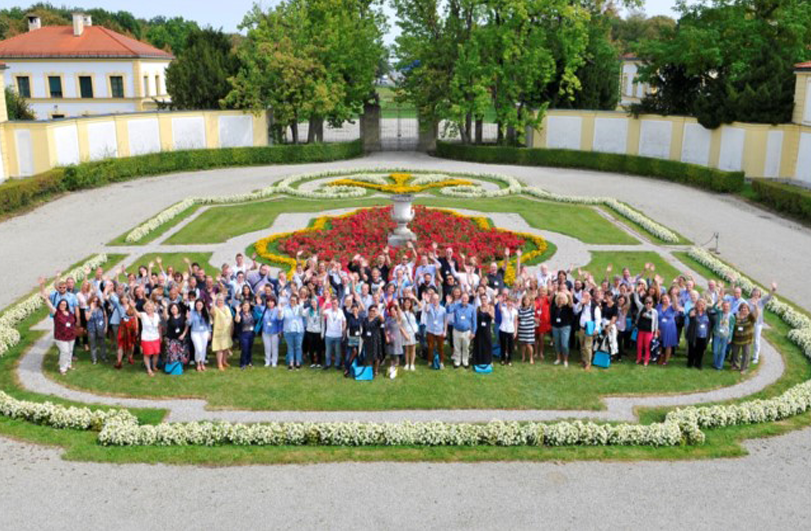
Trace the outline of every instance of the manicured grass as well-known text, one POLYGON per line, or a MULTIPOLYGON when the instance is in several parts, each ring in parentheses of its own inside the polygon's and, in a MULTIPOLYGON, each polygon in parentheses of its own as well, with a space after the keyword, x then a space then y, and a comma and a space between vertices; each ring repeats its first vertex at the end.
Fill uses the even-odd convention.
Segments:
POLYGON ((650 251, 618 251, 597 251, 591 253, 592 261, 581 269, 591 273, 598 283, 606 276, 606 269, 609 264, 613 265, 613 270, 609 276, 621 275, 623 267, 628 267, 633 275, 644 273, 644 264, 649 263, 654 264, 656 268, 655 273, 664 278, 665 286, 682 273, 667 262, 658 253, 650 251))
POLYGON ((193 263, 197 263, 210 274, 215 277, 218 272, 220 267, 210 263, 212 253, 149 253, 137 258, 130 269, 135 270, 142 265, 147 267, 150 261, 154 262, 153 272, 159 272, 159 268, 156 260, 159 256, 162 260, 164 270, 171 267, 176 271, 186 272, 188 268, 183 258, 187 258, 193 263))
MULTIPOLYGON (((416 372, 401 372, 395 381, 380 376, 372 382, 356 382, 345 378, 337 372, 304 368, 293 373, 282 367, 271 369, 264 368, 261 345, 256 341, 253 354, 256 367, 245 371, 233 368, 222 373, 213 369, 201 375, 192 369, 178 379, 163 375, 150 379, 139 364, 116 371, 109 365, 91 365, 87 356, 81 356, 76 369, 64 377, 57 376, 57 355, 55 350, 48 355, 45 367, 47 374, 71 387, 107 394, 147 397, 197 397, 205 399, 214 407, 262 410, 380 410, 403 409, 604 409, 598 397, 604 395, 669 393, 710 389, 735 384, 741 380, 739 373, 687 370, 685 357, 677 358, 671 366, 642 368, 630 363, 615 364, 608 370, 582 371, 578 365, 579 355, 574 354, 570 367, 553 366, 550 359, 534 366, 517 362, 511 367, 496 366, 493 375, 482 376, 462 369, 453 370, 449 360, 444 371, 431 371, 425 363, 420 363, 416 372)), ((231 363, 237 365, 239 355, 236 351, 231 363)))
POLYGON ((585 243, 596 244, 639 244, 637 240, 601 216, 591 206, 565 204, 536 200, 524 197, 511 196, 502 198, 456 199, 446 198, 437 199, 429 198, 418 198, 415 203, 428 206, 456 208, 487 212, 514 213, 523 217, 532 228, 556 232, 576 238, 585 243))
POLYGON ((154 241, 171 229, 176 226, 190 216, 199 209, 201 205, 193 205, 174 218, 162 224, 137 242, 128 242, 124 239, 132 231, 133 227, 117 237, 108 243, 109 246, 122 246, 143 245, 154 241))
POLYGON ((236 236, 270 227, 279 214, 297 212, 320 212, 333 209, 382 205, 391 204, 384 198, 332 200, 315 200, 281 197, 276 199, 229 206, 212 207, 169 238, 165 243, 172 244, 222 243, 236 236))

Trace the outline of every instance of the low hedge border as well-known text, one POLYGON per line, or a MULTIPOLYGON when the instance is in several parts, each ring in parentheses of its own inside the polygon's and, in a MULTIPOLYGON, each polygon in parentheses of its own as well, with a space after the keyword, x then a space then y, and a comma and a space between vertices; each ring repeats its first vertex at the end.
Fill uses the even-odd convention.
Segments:
POLYGON ((513 164, 584 169, 627 174, 661 179, 717 192, 730 193, 740 192, 745 186, 744 172, 731 172, 670 160, 630 155, 558 149, 510 147, 506 146, 475 146, 444 142, 437 142, 436 155, 440 157, 473 162, 513 164))
POLYGON ((782 214, 788 215, 807 223, 811 223, 811 190, 807 190, 794 185, 762 179, 754 179, 751 184, 756 195, 755 200, 773 209, 782 214))
POLYGON ((108 159, 59 168, 24 179, 13 179, 0 185, 0 215, 9 214, 61 192, 92 188, 141 177, 184 171, 196 171, 216 168, 229 167, 324 162, 354 158, 363 154, 362 142, 358 140, 352 142, 256 147, 210 149, 163 152, 129 157, 108 159))

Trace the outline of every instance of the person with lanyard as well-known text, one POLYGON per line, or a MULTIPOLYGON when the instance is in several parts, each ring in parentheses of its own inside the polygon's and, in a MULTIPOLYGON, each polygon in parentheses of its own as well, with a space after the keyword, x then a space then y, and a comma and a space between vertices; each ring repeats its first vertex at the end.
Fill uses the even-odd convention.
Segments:
POLYGON ((414 310, 415 306, 419 308, 419 302, 412 294, 403 300, 401 311, 401 324, 404 331, 403 343, 405 356, 405 365, 404 369, 407 371, 415 371, 415 366, 417 337, 419 333, 419 328, 414 310))
POLYGON ((446 309, 440 305, 440 298, 438 293, 432 293, 430 303, 424 307, 427 339, 428 361, 431 364, 437 350, 440 364, 440 369, 444 368, 444 343, 446 330, 445 326, 446 316, 446 309))
POLYGON ((283 333, 287 349, 287 357, 286 362, 288 366, 288 370, 300 370, 302 361, 302 347, 304 332, 304 307, 299 301, 299 297, 295 294, 291 294, 288 301, 280 306, 281 317, 283 320, 283 333))
POLYGON ((470 348, 472 341, 475 337, 476 329, 476 311, 473 305, 469 304, 469 296, 466 292, 461 295, 460 301, 451 304, 448 309, 453 330, 453 362, 454 368, 458 369, 460 365, 467 369, 469 365, 470 348))
POLYGON ((322 313, 323 317, 322 335, 325 342, 325 359, 324 370, 329 369, 334 362, 335 369, 340 371, 342 363, 342 344, 343 338, 346 332, 347 324, 346 318, 343 311, 339 305, 337 296, 333 294, 330 298, 329 306, 326 307, 322 313))
POLYGON ((756 306, 750 309, 749 303, 741 303, 736 315, 731 344, 732 362, 732 368, 736 370, 740 370, 741 375, 747 371, 749 364, 749 358, 752 345, 754 341, 754 328, 758 318, 759 310, 756 306))
POLYGON ((638 310, 636 319, 637 333, 637 357, 636 364, 642 363, 644 358, 644 366, 647 367, 650 361, 651 351, 650 347, 653 337, 658 333, 659 319, 657 311, 653 306, 654 302, 653 298, 645 295, 644 302, 640 301, 639 291, 633 293, 634 302, 638 310))
POLYGON ((481 295, 477 311, 477 332, 474 339, 473 352, 473 364, 477 366, 487 366, 492 364, 493 351, 492 334, 492 327, 494 319, 495 310, 487 295, 481 295))
POLYGON ((94 294, 89 297, 85 320, 87 324, 87 336, 90 344, 91 360, 94 366, 98 361, 107 362, 107 346, 106 342, 107 324, 108 318, 97 295, 94 294))
POLYGON ((141 350, 148 375, 153 378, 157 369, 158 358, 161 352, 162 335, 160 316, 153 301, 147 300, 143 306, 143 311, 138 312, 138 316, 141 324, 141 350))
POLYGON ((59 354, 59 358, 58 365, 60 374, 64 375, 73 368, 72 363, 73 349, 76 336, 76 328, 78 321, 75 313, 71 311, 68 302, 66 298, 57 298, 57 302, 55 306, 51 301, 52 297, 47 296, 44 289, 44 280, 40 280, 41 289, 40 296, 46 304, 54 323, 54 338, 59 354))
POLYGON ((351 365, 358 357, 361 343, 362 327, 363 318, 360 312, 360 305, 354 301, 345 313, 347 337, 347 358, 344 373, 344 377, 349 377, 351 365))
POLYGON ((164 307, 163 312, 164 320, 166 324, 165 343, 165 351, 166 357, 164 366, 166 373, 179 374, 176 364, 180 364, 182 369, 182 365, 188 362, 188 356, 186 338, 189 331, 189 324, 181 306, 177 303, 171 303, 168 308, 164 307))
POLYGON ((733 314, 737 315, 739 313, 739 309, 741 305, 747 305, 749 304, 743 296, 742 292, 742 288, 739 286, 735 286, 733 289, 733 294, 725 296, 724 300, 730 303, 730 308, 733 314))
POLYGON ((252 269, 247 273, 245 278, 247 283, 254 293, 260 292, 265 284, 270 284, 274 287, 274 292, 278 294, 277 287, 277 280, 272 278, 271 277, 270 267, 266 264, 262 264, 258 269, 252 269))
POLYGON ((679 342, 677 323, 677 319, 683 312, 676 299, 671 299, 670 295, 666 294, 662 296, 660 304, 656 309, 659 319, 658 335, 661 345, 664 350, 664 355, 659 358, 658 364, 664 366, 668 365, 671 357, 679 342))
POLYGON ((578 319, 579 324, 578 337, 580 344, 582 363, 586 371, 590 371, 593 352, 593 342, 602 319, 600 306, 596 302, 592 302, 591 293, 584 289, 580 300, 573 310, 579 316, 578 319))
POLYGON ((261 326, 260 315, 248 299, 242 301, 234 316, 235 326, 237 328, 241 352, 240 363, 240 369, 252 368, 252 350, 256 332, 261 326))
POLYGON ((373 366, 374 376, 378 376, 379 365, 384 355, 383 347, 384 341, 384 321, 378 313, 377 305, 369 308, 367 316, 362 322, 361 328, 362 346, 361 362, 365 366, 373 366))
MULTIPOLYGON (((275 368, 278 362, 280 338, 282 331, 283 322, 280 315, 279 309, 276 305, 276 298, 272 295, 261 294, 256 297, 256 307, 259 317, 257 322, 258 328, 258 333, 261 333, 264 350, 265 367, 275 368)), ((264 288, 269 289, 267 283, 264 288)))
POLYGON ((570 339, 572 328, 574 321, 574 303, 572 293, 566 288, 566 284, 558 284, 558 290, 553 297, 550 309, 551 318, 552 336, 554 346, 556 354, 556 359, 553 365, 558 365, 562 362, 564 367, 568 367, 568 360, 570 349, 570 339))
POLYGON ((712 322, 712 335, 713 367, 717 370, 722 370, 725 362, 727 350, 735 327, 735 314, 731 313, 731 302, 719 298, 720 302, 720 311, 717 304, 707 312, 712 322))
POLYGON ((499 333, 499 338, 501 361, 502 365, 512 366, 511 360, 515 342, 518 334, 518 311, 514 306, 513 299, 508 295, 502 293, 498 304, 500 316, 499 333))
POLYGON ((204 372, 206 369, 206 357, 208 344, 211 337, 211 323, 208 310, 205 305, 202 299, 195 300, 189 313, 190 333, 192 343, 194 350, 195 367, 198 372, 204 372))
POLYGON ((686 338, 688 343, 688 358, 687 367, 690 368, 694 367, 700 370, 702 369, 704 354, 711 336, 711 325, 709 316, 707 313, 707 302, 705 298, 699 298, 696 303, 689 313, 690 320, 687 326, 686 338))

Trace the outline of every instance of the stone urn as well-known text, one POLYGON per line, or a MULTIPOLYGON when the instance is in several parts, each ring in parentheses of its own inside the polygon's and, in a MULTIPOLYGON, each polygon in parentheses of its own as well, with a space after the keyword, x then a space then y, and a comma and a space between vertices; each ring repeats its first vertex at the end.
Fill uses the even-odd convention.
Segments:
POLYGON ((391 197, 394 204, 392 211, 392 218, 397 224, 397 226, 388 237, 388 244, 392 247, 399 247, 404 246, 410 241, 416 241, 416 235, 406 226, 414 219, 414 212, 412 206, 413 196, 409 194, 398 194, 391 197))

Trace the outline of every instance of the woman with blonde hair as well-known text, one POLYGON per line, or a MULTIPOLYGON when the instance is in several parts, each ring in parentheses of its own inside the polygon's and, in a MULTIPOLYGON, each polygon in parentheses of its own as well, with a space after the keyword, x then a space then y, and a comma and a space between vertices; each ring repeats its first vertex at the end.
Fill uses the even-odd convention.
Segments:
POLYGON ((229 365, 226 358, 230 356, 233 343, 232 339, 233 329, 233 316, 230 309, 225 303, 224 295, 220 294, 216 298, 214 306, 210 312, 213 325, 212 340, 212 350, 216 353, 217 366, 220 371, 224 371, 229 365))
POLYGON ((154 372, 157 368, 157 363, 161 350, 161 337, 162 337, 160 316, 156 311, 155 304, 150 300, 144 304, 144 311, 138 313, 141 324, 141 348, 147 372, 150 377, 154 377, 154 372))

